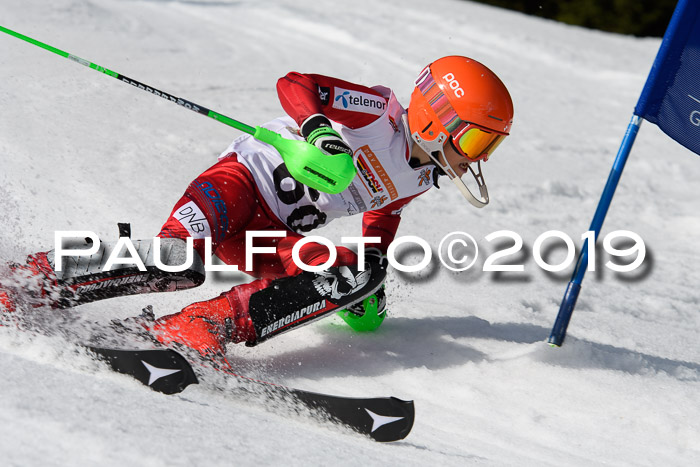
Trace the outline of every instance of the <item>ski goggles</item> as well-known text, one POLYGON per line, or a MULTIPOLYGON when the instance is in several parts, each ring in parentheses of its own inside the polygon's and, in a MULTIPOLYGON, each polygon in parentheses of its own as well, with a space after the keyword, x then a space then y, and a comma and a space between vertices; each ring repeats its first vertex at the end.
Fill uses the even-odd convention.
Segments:
POLYGON ((451 133, 451 138, 454 146, 458 153, 472 161, 488 160, 489 157, 501 143, 507 135, 499 134, 469 122, 463 122, 455 132, 451 133))

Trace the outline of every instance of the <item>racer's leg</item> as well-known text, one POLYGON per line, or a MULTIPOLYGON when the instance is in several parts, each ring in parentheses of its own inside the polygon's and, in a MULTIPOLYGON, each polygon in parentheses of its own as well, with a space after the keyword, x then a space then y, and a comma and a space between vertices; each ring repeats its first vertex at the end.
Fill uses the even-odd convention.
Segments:
MULTIPOLYGON (((139 257, 146 267, 146 271, 141 271, 134 265, 117 264, 107 270, 106 263, 118 242, 101 242, 96 253, 88 256, 73 256, 62 259, 62 271, 56 269, 54 250, 30 255, 24 265, 11 265, 10 273, 0 278, 0 309, 11 310, 20 307, 29 308, 47 305, 54 307, 66 307, 101 299, 148 292, 181 290, 197 286, 204 281, 205 274, 203 265, 205 237, 211 235, 213 252, 229 238, 234 237, 249 228, 264 228, 270 221, 259 222, 261 210, 250 173, 232 156, 217 163, 192 182, 176 205, 159 234, 161 238, 160 260, 167 265, 181 265, 186 257, 186 239, 191 236, 194 240, 193 264, 183 272, 169 272, 159 269, 154 262, 153 240, 133 240, 139 257)), ((92 244, 85 242, 70 248, 88 250, 92 244)))
MULTIPOLYGON (((225 354, 225 344, 244 342, 248 345, 253 345, 299 325, 305 324, 343 306, 360 301, 379 288, 385 271, 371 265, 363 272, 358 270, 356 255, 346 248, 338 248, 338 256, 332 266, 319 273, 303 272, 291 259, 291 249, 303 236, 291 233, 278 244, 279 262, 285 266, 285 272, 295 275, 274 280, 262 279, 237 286, 213 299, 195 303, 184 308, 181 312, 158 319, 150 329, 157 339, 166 345, 176 342, 186 345, 205 354, 225 354)), ((302 246, 299 253, 300 259, 309 266, 325 264, 329 258, 329 251, 325 246, 311 242, 302 246)))

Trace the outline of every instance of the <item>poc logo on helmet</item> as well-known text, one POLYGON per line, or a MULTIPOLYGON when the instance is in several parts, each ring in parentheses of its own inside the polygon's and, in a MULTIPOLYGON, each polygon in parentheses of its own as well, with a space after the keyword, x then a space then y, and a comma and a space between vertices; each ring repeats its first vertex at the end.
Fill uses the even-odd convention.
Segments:
POLYGON ((464 91, 461 87, 458 81, 457 81, 452 73, 448 73, 442 77, 448 83, 450 88, 453 90, 456 97, 460 98, 464 96, 464 91))

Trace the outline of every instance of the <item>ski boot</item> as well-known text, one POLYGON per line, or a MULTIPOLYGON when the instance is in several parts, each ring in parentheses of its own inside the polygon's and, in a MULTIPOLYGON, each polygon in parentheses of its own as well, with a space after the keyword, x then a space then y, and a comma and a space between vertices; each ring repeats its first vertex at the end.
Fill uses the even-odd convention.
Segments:
POLYGON ((255 330, 248 312, 248 303, 250 295, 270 284, 270 280, 259 280, 248 284, 241 284, 213 299, 194 303, 187 306, 177 313, 161 317, 150 322, 141 321, 141 325, 161 344, 169 347, 175 344, 184 346, 197 351, 201 356, 223 358, 226 351, 226 343, 255 342, 255 330))
POLYGON ((49 261, 45 252, 28 256, 25 266, 15 263, 9 264, 9 272, 0 285, 0 312, 9 313, 14 313, 20 308, 37 308, 42 306, 51 305, 58 295, 57 280, 49 261))
POLYGON ((14 300, 10 296, 8 292, 0 290, 0 316, 4 313, 14 313, 16 310, 16 305, 14 300))

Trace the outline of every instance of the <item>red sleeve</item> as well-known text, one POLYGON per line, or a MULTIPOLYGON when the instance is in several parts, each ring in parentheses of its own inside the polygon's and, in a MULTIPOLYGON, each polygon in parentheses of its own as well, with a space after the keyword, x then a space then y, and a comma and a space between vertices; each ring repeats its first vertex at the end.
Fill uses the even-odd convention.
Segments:
POLYGON ((350 128, 358 128, 368 125, 378 118, 376 114, 345 110, 340 105, 334 107, 336 88, 364 93, 384 99, 378 91, 365 86, 359 85, 335 78, 314 74, 303 74, 296 72, 291 72, 277 81, 277 90, 280 101, 284 110, 299 126, 309 116, 320 113, 332 120, 350 128))
POLYGON ((371 243, 366 246, 378 248, 384 253, 388 252, 388 247, 394 239, 401 219, 401 210, 413 199, 423 193, 419 193, 411 197, 400 199, 378 210, 368 211, 363 214, 363 219, 362 228, 364 237, 368 237, 373 236, 382 238, 380 244, 371 243))

